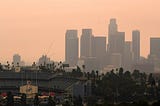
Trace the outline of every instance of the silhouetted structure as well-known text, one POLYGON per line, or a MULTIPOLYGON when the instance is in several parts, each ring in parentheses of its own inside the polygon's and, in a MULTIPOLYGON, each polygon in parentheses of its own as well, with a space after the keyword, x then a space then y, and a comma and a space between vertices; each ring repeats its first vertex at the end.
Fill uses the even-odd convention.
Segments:
POLYGON ((7 95, 6 101, 7 100, 6 106, 14 106, 14 100, 13 96, 11 92, 8 92, 7 95))
POLYGON ((159 59, 160 59, 160 38, 150 38, 150 55, 152 55, 159 59))
POLYGON ((39 101, 38 94, 36 94, 33 102, 34 102, 34 106, 38 106, 39 105, 39 101))
POLYGON ((66 31, 65 40, 65 62, 69 64, 71 66, 75 66, 77 64, 79 52, 79 47, 78 34, 77 30, 68 30, 66 31))
POLYGON ((132 47, 132 42, 131 41, 127 41, 125 42, 124 55, 124 67, 126 70, 130 70, 132 65, 132 57, 133 55, 131 45, 132 47))
POLYGON ((139 63, 140 59, 140 31, 139 30, 136 30, 132 31, 132 46, 133 58, 133 62, 134 64, 139 63))
POLYGON ((93 50, 92 51, 93 57, 96 57, 97 64, 99 64, 99 68, 103 68, 106 64, 106 37, 93 37, 93 50))
MULTIPOLYGON (((110 22, 108 32, 108 45, 107 54, 108 52, 110 62, 108 62, 112 65, 113 65, 112 62, 112 61, 116 60, 115 58, 117 57, 114 57, 114 60, 113 57, 112 59, 113 55, 117 54, 119 55, 118 58, 120 57, 121 59, 120 58, 120 63, 119 63, 121 67, 122 65, 123 66, 124 51, 125 41, 125 32, 118 32, 118 28, 116 23, 116 19, 110 19, 110 22)), ((115 66, 115 67, 119 67, 119 66, 115 66)))
POLYGON ((81 41, 79 42, 81 43, 80 50, 80 58, 92 57, 92 50, 93 42, 92 41, 93 37, 92 33, 92 29, 82 29, 81 41))

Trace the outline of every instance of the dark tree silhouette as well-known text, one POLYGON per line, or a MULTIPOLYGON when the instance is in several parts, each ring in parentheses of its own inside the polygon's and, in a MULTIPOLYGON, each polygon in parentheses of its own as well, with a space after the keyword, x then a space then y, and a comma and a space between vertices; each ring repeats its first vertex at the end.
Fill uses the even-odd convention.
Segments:
POLYGON ((46 106, 56 106, 56 105, 55 101, 53 101, 51 96, 49 96, 48 101, 48 105, 46 106))
POLYGON ((97 69, 96 74, 97 80, 99 77, 99 71, 97 69))
POLYGON ((34 106, 38 106, 39 105, 39 101, 38 94, 36 94, 33 102, 34 102, 34 106))
POLYGON ((26 106, 26 94, 22 94, 21 97, 21 102, 22 106, 26 106))
POLYGON ((0 71, 3 71, 3 67, 1 63, 0 64, 0 71))
POLYGON ((8 92, 7 95, 6 101, 7 100, 6 106, 14 106, 14 100, 13 96, 11 92, 8 92))

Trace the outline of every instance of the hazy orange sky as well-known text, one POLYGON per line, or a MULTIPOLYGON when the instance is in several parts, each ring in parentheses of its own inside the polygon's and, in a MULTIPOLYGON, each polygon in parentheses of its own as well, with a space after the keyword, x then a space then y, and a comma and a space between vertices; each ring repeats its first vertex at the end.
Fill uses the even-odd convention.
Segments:
POLYGON ((119 26, 119 31, 126 31, 126 40, 131 40, 131 34, 132 30, 137 29, 141 30, 141 55, 146 57, 149 52, 149 37, 160 37, 160 0, 0 0, 0 61, 3 62, 8 60, 11 61, 13 54, 17 53, 21 55, 22 59, 28 63, 33 61, 37 61, 40 56, 45 53, 50 52, 48 54, 52 59, 57 60, 64 60, 65 54, 65 33, 67 29, 78 29, 80 37, 81 33, 81 28, 92 28, 95 36, 103 35, 107 37, 109 18, 116 18, 119 26))

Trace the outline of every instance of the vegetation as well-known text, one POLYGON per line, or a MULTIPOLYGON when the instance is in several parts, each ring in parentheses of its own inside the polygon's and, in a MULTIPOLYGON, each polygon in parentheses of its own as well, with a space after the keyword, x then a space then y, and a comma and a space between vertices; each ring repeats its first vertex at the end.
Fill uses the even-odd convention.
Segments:
MULTIPOLYGON (((106 73, 107 74, 100 74, 98 70, 93 70, 90 72, 85 72, 85 65, 81 68, 83 68, 83 73, 82 70, 78 66, 70 72, 65 72, 62 62, 59 62, 57 66, 56 66, 54 62, 50 64, 47 64, 38 66, 37 67, 35 62, 33 62, 32 67, 34 67, 38 68, 40 72, 45 72, 54 73, 59 72, 63 73, 63 76, 71 77, 76 78, 80 78, 86 80, 91 80, 92 82, 92 95, 91 97, 87 97, 86 102, 88 103, 87 106, 95 106, 92 104, 99 106, 148 106, 152 104, 152 106, 160 106, 160 78, 155 78, 153 74, 151 73, 148 75, 145 73, 140 72, 139 70, 135 70, 132 72, 128 71, 124 71, 124 69, 122 68, 116 69, 106 73), (98 100, 100 100, 100 102, 98 105, 98 100)), ((10 65, 8 61, 7 64, 3 66, 0 62, 0 70, 1 72, 6 71, 14 71, 14 67, 16 67, 12 64, 10 65)), ((9 106, 12 101, 13 103, 13 97, 11 93, 8 93, 7 98, 7 102, 8 106, 9 106)), ((80 97, 74 100, 76 106, 81 106, 82 104, 82 98, 80 97)), ((21 99, 23 105, 26 105, 26 95, 22 95, 21 99)), ((51 98, 49 98, 48 106, 55 105, 54 100, 53 102, 51 98)), ((34 100, 34 104, 35 106, 39 104, 38 95, 34 100)), ((65 104, 64 102, 64 106, 69 106, 69 104, 67 100, 65 104)), ((19 63, 17 63, 17 66, 19 66, 19 63)))
MULTIPOLYGON (((120 103, 130 103, 134 102, 135 103, 139 103, 139 101, 143 101, 144 104, 144 101, 153 102, 158 100, 160 96, 160 91, 159 93, 160 85, 157 85, 156 87, 156 83, 155 79, 151 73, 148 77, 147 79, 147 75, 144 73, 142 73, 138 70, 134 70, 133 73, 126 71, 124 72, 123 68, 121 68, 119 69, 113 70, 107 73, 103 76, 102 80, 97 80, 96 82, 97 86, 94 91, 95 96, 99 96, 104 98, 105 104, 119 104, 120 106, 120 103)), ((147 106, 146 104, 145 106, 147 106)), ((159 80, 158 81, 159 83, 159 80)))

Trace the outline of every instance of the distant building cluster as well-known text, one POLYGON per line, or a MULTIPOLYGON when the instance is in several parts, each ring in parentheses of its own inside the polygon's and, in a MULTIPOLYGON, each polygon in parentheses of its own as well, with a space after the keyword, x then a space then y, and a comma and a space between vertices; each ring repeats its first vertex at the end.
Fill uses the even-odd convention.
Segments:
POLYGON ((25 64, 25 62, 21 60, 21 56, 19 54, 15 54, 14 56, 13 54, 13 65, 16 66, 24 66, 25 64))
MULTIPOLYGON (((75 69, 78 65, 81 70, 82 70, 86 72, 92 72, 92 70, 96 71, 100 69, 102 73, 105 73, 113 69, 116 69, 122 67, 126 70, 139 70, 148 73, 156 72, 160 72, 160 37, 151 37, 150 40, 150 52, 147 58, 140 56, 140 31, 138 30, 133 30, 132 33, 132 40, 130 41, 125 41, 125 32, 122 32, 118 30, 118 26, 115 18, 112 19, 110 19, 110 22, 108 26, 108 38, 105 36, 97 36, 93 34, 92 29, 82 29, 82 32, 80 38, 78 36, 78 30, 73 29, 69 30, 66 31, 65 36, 65 62, 60 62, 65 66, 67 66, 66 70, 70 70, 75 69)), ((46 55, 42 55, 37 62, 33 62, 32 66, 33 65, 36 66, 46 66, 50 64, 54 64, 54 65, 58 66, 59 63, 52 60, 46 55)), ((15 54, 14 56, 13 54, 12 68, 14 68, 18 71, 20 66, 25 66, 25 62, 21 60, 21 56, 19 54, 15 54)), ((7 65, 10 66, 9 62, 7 62, 7 65)), ((9 67, 4 67, 7 68, 9 67)))
POLYGON ((78 31, 76 30, 68 30, 66 31, 65 40, 65 63, 67 63, 71 66, 75 66, 80 64, 79 63, 81 63, 81 65, 85 65, 85 66, 84 70, 87 71, 91 72, 93 70, 101 70, 105 71, 116 68, 122 67, 126 70, 133 70, 135 69, 143 71, 148 73, 151 72, 156 72, 160 71, 160 38, 150 38, 150 53, 147 58, 141 57, 140 54, 140 31, 138 30, 133 30, 132 33, 132 41, 125 41, 125 32, 122 32, 118 31, 118 26, 116 20, 117 19, 110 19, 110 22, 108 28, 108 44, 106 40, 107 39, 104 35, 103 37, 96 36, 92 33, 92 29, 82 29, 82 33, 80 38, 80 42, 79 44, 78 31))

